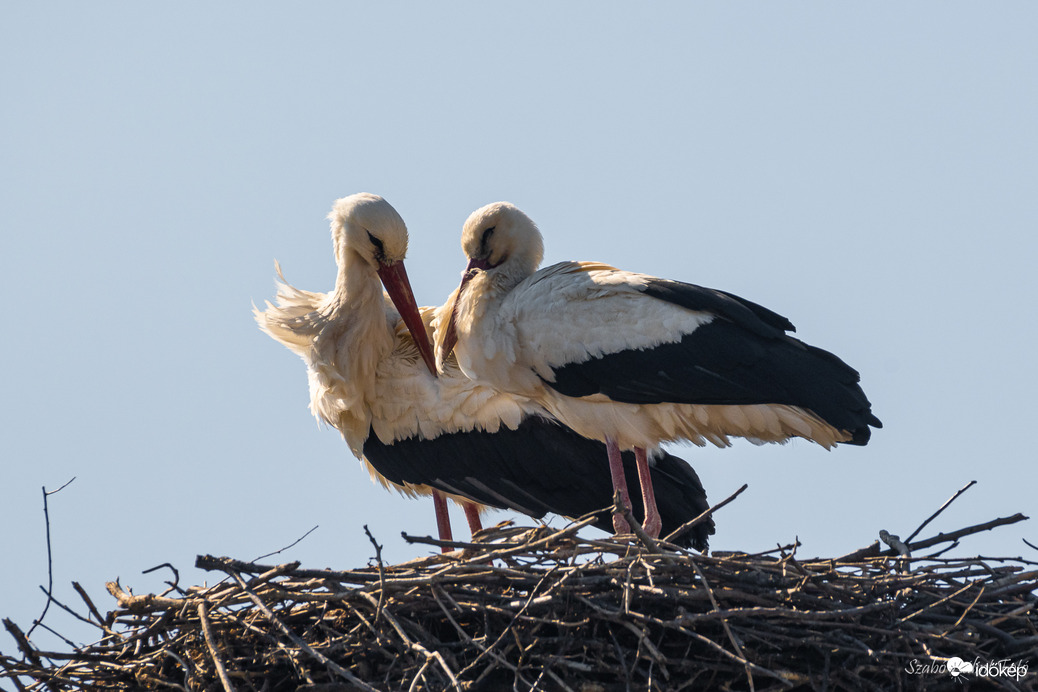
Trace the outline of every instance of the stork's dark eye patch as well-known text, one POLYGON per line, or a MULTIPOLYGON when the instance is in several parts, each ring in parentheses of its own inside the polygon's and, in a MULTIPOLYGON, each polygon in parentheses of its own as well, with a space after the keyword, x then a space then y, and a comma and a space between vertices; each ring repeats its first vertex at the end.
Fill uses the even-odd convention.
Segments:
POLYGON ((368 236, 370 241, 375 248, 377 252, 380 256, 384 254, 384 247, 382 241, 369 232, 368 231, 368 236))
POLYGON ((481 240, 481 246, 485 247, 490 237, 494 232, 496 227, 492 226, 484 230, 481 240))

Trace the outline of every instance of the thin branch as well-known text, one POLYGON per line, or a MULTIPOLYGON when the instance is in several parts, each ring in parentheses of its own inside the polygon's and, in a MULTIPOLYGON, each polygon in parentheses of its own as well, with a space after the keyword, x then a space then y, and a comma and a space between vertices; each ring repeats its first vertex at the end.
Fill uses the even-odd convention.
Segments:
POLYGON ((56 490, 48 492, 45 486, 42 487, 43 501, 43 508, 45 521, 48 573, 48 585, 44 592, 47 596, 47 599, 41 615, 36 619, 25 636, 30 636, 37 626, 41 624, 48 611, 52 600, 53 588, 53 570, 51 536, 49 515, 48 496, 59 492, 76 480, 75 476, 56 490))
POLYGON ((38 653, 31 645, 25 635, 11 619, 4 618, 2 622, 7 630, 15 640, 23 655, 35 665, 40 667, 41 661, 38 653))
POLYGON ((77 582, 73 580, 72 585, 74 590, 79 594, 81 598, 87 606, 90 613, 96 620, 97 626, 105 629, 106 633, 113 634, 106 628, 104 619, 82 586, 77 582))
MULTIPOLYGON (((929 539, 908 544, 909 551, 914 551, 940 544, 956 541, 962 537, 1023 521, 1030 518, 1020 513, 1008 517, 998 518, 993 520, 948 533, 942 533, 929 539)), ((895 550, 879 551, 878 541, 871 545, 835 559, 836 562, 856 562, 862 559, 873 557, 890 556, 896 554, 895 550)))
POLYGON ((929 539, 909 544, 909 548, 913 551, 939 544, 954 541, 965 536, 993 529, 1001 526, 1008 525, 1030 519, 1021 512, 1009 517, 999 518, 980 524, 947 533, 942 533, 929 539))
POLYGON ((277 555, 288 550, 301 542, 320 527, 316 525, 309 530, 293 542, 276 551, 255 558, 252 562, 257 562, 275 555, 277 555))
POLYGON ((903 543, 911 543, 912 539, 916 537, 926 525, 927 525, 940 514, 961 495, 978 482, 973 480, 959 490, 929 517, 913 531, 903 543))
POLYGON ((748 488, 748 484, 743 484, 740 488, 727 498, 706 510, 696 517, 680 526, 662 539, 666 542, 672 543, 679 537, 705 521, 717 511, 731 502, 735 499, 748 488))
POLYGON ((377 625, 381 617, 383 609, 385 592, 385 568, 381 557, 382 545, 378 544, 371 533, 366 523, 363 528, 375 550, 379 576, 379 597, 374 620, 377 625))
POLYGON ((44 496, 56 494, 64 489, 74 481, 78 478, 74 476, 72 478, 57 489, 53 491, 47 491, 44 487, 44 496))
MULTIPOLYGON (((77 619, 92 626, 104 627, 102 625, 98 625, 88 617, 82 615, 52 596, 50 598, 54 604, 77 619)), ((60 637, 68 643, 71 644, 70 640, 64 637, 60 637)), ((45 627, 47 626, 41 622, 40 626, 45 627)), ((43 587, 39 585, 40 590, 43 591, 43 587)))
POLYGON ((164 596, 169 593, 175 591, 183 593, 179 588, 179 571, 171 564, 167 562, 142 571, 142 574, 147 574, 165 567, 169 569, 173 572, 174 578, 174 582, 164 582, 170 587, 167 590, 159 595, 164 596))

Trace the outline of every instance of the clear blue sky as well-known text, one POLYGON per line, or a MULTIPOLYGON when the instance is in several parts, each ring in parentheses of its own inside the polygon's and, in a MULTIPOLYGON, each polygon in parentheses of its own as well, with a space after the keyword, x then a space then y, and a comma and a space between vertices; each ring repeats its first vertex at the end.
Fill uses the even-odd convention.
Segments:
MULTIPOLYGON (((396 206, 412 230, 408 271, 421 304, 441 304, 465 264, 457 240, 471 210, 502 198, 516 203, 539 223, 546 237, 546 262, 580 258, 729 290, 791 317, 803 339, 836 352, 858 369, 884 427, 867 447, 825 451, 811 444, 680 451, 698 470, 715 501, 747 482, 750 490, 719 515, 715 549, 763 550, 800 537, 804 554, 836 555, 870 543, 881 528, 905 536, 965 482, 980 481, 931 527, 945 531, 1020 511, 1035 514, 1036 340, 1038 189, 1038 8, 1032 3, 678 3, 647 5, 603 3, 308 4, 55 2, 7 4, 0 11, 2 264, 6 305, 0 342, 2 451, 0 513, 6 559, 0 574, 0 613, 27 627, 42 608, 47 573, 40 488, 78 479, 50 502, 57 595, 79 605, 68 582, 80 581, 103 610, 113 605, 102 584, 117 577, 138 592, 161 590, 166 573, 140 574, 163 561, 178 566, 185 586, 208 578, 191 566, 197 553, 250 559, 287 545, 317 524, 320 528, 278 559, 342 568, 363 565, 373 553, 361 527, 367 522, 393 562, 426 552, 401 541, 399 532, 432 533, 432 507, 375 488, 334 430, 320 429, 310 415, 303 364, 254 325, 250 306, 272 296, 275 257, 297 287, 327 291, 335 275, 326 215, 334 198, 361 191, 380 193, 396 206)), ((958 552, 1036 556, 1020 539, 1038 540, 1034 520, 969 540, 958 552)), ((47 622, 78 639, 90 635, 53 611, 47 622)))

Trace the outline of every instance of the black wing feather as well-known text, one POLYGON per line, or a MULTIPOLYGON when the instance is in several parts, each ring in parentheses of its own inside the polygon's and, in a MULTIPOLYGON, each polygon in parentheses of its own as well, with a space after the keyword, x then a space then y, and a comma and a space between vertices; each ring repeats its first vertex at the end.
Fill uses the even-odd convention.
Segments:
MULTIPOLYGON (((583 437, 554 421, 538 416, 528 416, 515 431, 502 426, 497 433, 476 430, 444 434, 432 439, 407 438, 386 445, 372 432, 365 443, 364 454, 369 463, 386 478, 397 483, 423 484, 497 508, 514 510, 538 518, 549 512, 572 518, 603 510, 594 526, 612 533, 612 487, 605 444, 583 437)), ((651 470, 664 535, 707 509, 706 494, 696 472, 682 459, 664 452, 654 460, 651 470)), ((623 460, 635 517, 644 516, 634 454, 625 451, 623 460)), ((715 527, 710 519, 678 542, 704 551, 715 527)))
POLYGON ((555 381, 546 383, 564 395, 578 397, 601 393, 617 402, 645 404, 668 402, 691 404, 786 404, 808 409, 838 429, 852 433, 852 444, 866 444, 871 434, 869 426, 882 427, 859 383, 859 373, 833 354, 804 343, 784 333, 793 327, 788 320, 765 308, 732 295, 674 281, 656 280, 649 283, 644 293, 687 308, 712 313, 715 319, 674 342, 647 349, 629 349, 554 369, 555 381))
POLYGON ((647 281, 642 292, 653 297, 684 307, 690 310, 708 312, 720 315, 750 330, 765 336, 772 336, 787 332, 795 332, 796 328, 789 319, 763 306, 723 291, 666 279, 653 278, 647 281))

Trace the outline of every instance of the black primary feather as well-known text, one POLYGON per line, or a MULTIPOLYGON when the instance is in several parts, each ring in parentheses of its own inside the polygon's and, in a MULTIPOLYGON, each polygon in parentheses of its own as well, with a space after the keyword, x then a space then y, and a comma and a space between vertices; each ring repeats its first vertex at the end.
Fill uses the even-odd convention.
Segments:
POLYGON ((647 285, 646 294, 690 309, 714 314, 714 319, 673 342, 646 349, 630 349, 554 368, 555 381, 546 384, 566 396, 580 397, 601 393, 618 402, 643 404, 664 403, 735 405, 743 404, 784 404, 809 410, 834 427, 851 433, 850 444, 866 445, 871 434, 870 427, 882 427, 860 385, 858 372, 833 354, 784 334, 793 327, 785 317, 733 295, 672 281, 654 280, 647 285))
MULTIPOLYGON (((371 431, 363 449, 366 459, 377 471, 392 482, 427 485, 492 507, 517 511, 539 519, 548 512, 571 518, 602 510, 594 526, 612 533, 612 487, 605 444, 583 437, 553 420, 529 415, 515 431, 503 426, 495 433, 477 430, 443 434, 433 439, 408 438, 385 445, 371 431)), ((663 451, 650 465, 663 536, 709 508, 705 491, 695 470, 682 459, 663 451)), ((622 456, 633 511, 637 519, 644 516, 634 454, 625 451, 622 456)), ((678 540, 679 544, 705 550, 715 529, 712 518, 678 540)))

